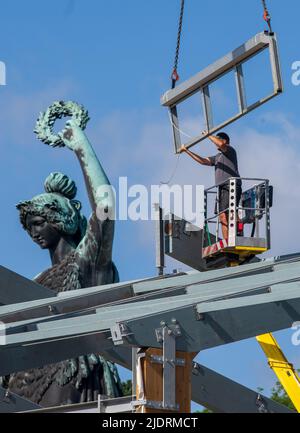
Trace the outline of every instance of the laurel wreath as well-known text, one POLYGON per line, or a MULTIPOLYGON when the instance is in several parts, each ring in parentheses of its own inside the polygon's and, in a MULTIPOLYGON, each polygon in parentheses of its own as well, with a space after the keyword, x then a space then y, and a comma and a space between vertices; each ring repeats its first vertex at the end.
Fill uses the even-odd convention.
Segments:
POLYGON ((81 105, 75 102, 71 101, 66 102, 64 101, 55 101, 44 113, 40 113, 34 132, 35 132, 40 140, 46 144, 52 147, 64 147, 65 145, 62 139, 56 134, 54 134, 53 129, 55 123, 57 119, 61 119, 63 117, 72 117, 72 119, 80 128, 84 130, 86 128, 87 124, 90 119, 87 110, 81 105))

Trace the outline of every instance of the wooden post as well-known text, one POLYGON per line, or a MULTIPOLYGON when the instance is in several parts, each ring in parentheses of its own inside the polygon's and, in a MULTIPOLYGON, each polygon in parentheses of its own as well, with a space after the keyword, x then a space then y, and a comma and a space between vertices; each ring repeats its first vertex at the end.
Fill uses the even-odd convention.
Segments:
MULTIPOLYGON (((176 358, 185 360, 185 366, 176 366, 176 402, 179 406, 179 410, 175 411, 154 409, 146 406, 137 406, 137 413, 191 413, 191 384, 192 362, 196 354, 194 353, 176 352, 176 358)), ((143 390, 144 400, 160 403, 163 403, 163 365, 152 361, 151 356, 162 356, 163 354, 162 350, 150 348, 143 352, 145 356, 141 358, 141 371, 143 379, 143 390)), ((137 382, 136 396, 139 396, 141 391, 139 382, 137 382)))

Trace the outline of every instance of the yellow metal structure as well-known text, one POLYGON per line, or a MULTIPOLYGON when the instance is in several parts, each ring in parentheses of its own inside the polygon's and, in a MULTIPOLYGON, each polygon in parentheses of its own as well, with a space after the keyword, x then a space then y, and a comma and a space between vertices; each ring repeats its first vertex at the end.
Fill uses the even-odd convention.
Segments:
POLYGON ((267 251, 267 248, 252 247, 246 246, 237 246, 233 248, 233 250, 238 251, 245 251, 254 252, 258 254, 263 253, 267 251))
MULTIPOLYGON (((265 354, 268 360, 268 364, 275 374, 291 400, 294 406, 298 413, 300 413, 300 379, 295 369, 294 368, 293 364, 289 363, 276 340, 272 333, 261 335, 256 337, 257 340, 265 354)), ((232 261, 229 266, 232 267, 239 266, 239 263, 235 261, 232 261)))
POLYGON ((257 340, 268 359, 268 363, 270 367, 274 372, 285 390, 290 398, 298 413, 300 413, 300 379, 296 371, 291 363, 289 363, 273 335, 270 333, 256 337, 257 340))
MULTIPOLYGON (((234 255, 230 260, 228 265, 229 267, 233 267, 241 265, 241 262, 251 256, 260 254, 266 252, 267 250, 266 248, 262 248, 244 247, 234 247, 229 249, 226 251, 234 255), (236 258, 233 257, 235 256, 236 258)), ((224 254, 224 251, 221 252, 224 254)))
POLYGON ((230 247, 223 251, 228 253, 235 254, 239 259, 243 260, 250 256, 262 254, 266 252, 267 248, 250 247, 246 246, 237 246, 233 247, 230 247))

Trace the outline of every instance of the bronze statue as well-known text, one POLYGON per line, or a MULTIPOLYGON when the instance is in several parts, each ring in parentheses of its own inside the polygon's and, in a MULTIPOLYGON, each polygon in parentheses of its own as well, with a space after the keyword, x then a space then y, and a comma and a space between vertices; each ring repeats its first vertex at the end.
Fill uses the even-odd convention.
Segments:
MULTIPOLYGON (((57 292, 103 285, 119 281, 118 272, 112 260, 112 249, 114 233, 114 219, 99 219, 97 215, 113 212, 115 206, 113 194, 108 194, 104 197, 98 194, 99 187, 111 185, 94 151, 83 130, 89 117, 82 107, 74 103, 55 102, 39 119, 36 132, 43 141, 53 146, 66 146, 75 153, 80 163, 93 213, 88 222, 81 213, 81 203, 75 199, 77 189, 75 183, 65 175, 53 172, 45 181, 45 193, 35 197, 31 200, 20 203, 17 207, 20 212, 21 223, 32 239, 43 249, 48 249, 51 257, 52 267, 39 275, 34 281, 57 292), (51 134, 55 119, 67 114, 73 115, 73 119, 67 123, 62 133, 55 136, 51 134)), ((92 354, 41 368, 15 373, 6 379, 6 385, 9 390, 45 407, 91 401, 97 400, 98 394, 104 394, 110 397, 117 397, 122 395, 120 379, 115 365, 98 355, 92 354)))

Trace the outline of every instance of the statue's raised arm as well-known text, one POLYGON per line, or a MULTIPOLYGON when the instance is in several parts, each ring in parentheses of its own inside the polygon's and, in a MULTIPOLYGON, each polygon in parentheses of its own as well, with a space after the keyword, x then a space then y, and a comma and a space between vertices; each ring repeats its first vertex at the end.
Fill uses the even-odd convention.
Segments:
POLYGON ((94 262, 98 275, 98 281, 94 281, 93 283, 103 284, 107 283, 105 275, 112 263, 112 249, 114 233, 114 224, 115 202, 114 195, 111 188, 109 180, 92 146, 83 130, 72 120, 67 122, 66 127, 60 135, 65 145, 75 153, 80 163, 84 177, 88 195, 93 212, 89 222, 86 234, 77 248, 78 258, 88 265, 94 262))
POLYGON ((83 130, 77 125, 75 121, 71 120, 66 123, 66 128, 59 135, 68 148, 75 152, 79 160, 84 176, 88 194, 91 206, 94 212, 100 214, 101 212, 101 208, 109 215, 113 214, 115 206, 114 198, 113 194, 106 194, 104 197, 99 191, 105 186, 111 186, 107 176, 96 155, 92 146, 83 130))
POLYGON ((87 111, 81 106, 72 102, 55 102, 45 113, 41 113, 37 123, 36 132, 41 140, 52 147, 67 147, 75 153, 80 163, 84 177, 88 195, 93 213, 89 221, 86 232, 76 247, 76 259, 84 275, 88 278, 87 285, 99 285, 118 281, 118 275, 115 267, 112 262, 112 250, 114 231, 115 198, 108 178, 93 148, 84 131, 89 119, 87 111), (73 118, 67 122, 63 131, 57 135, 53 135, 53 127, 56 119, 70 114, 73 118))

